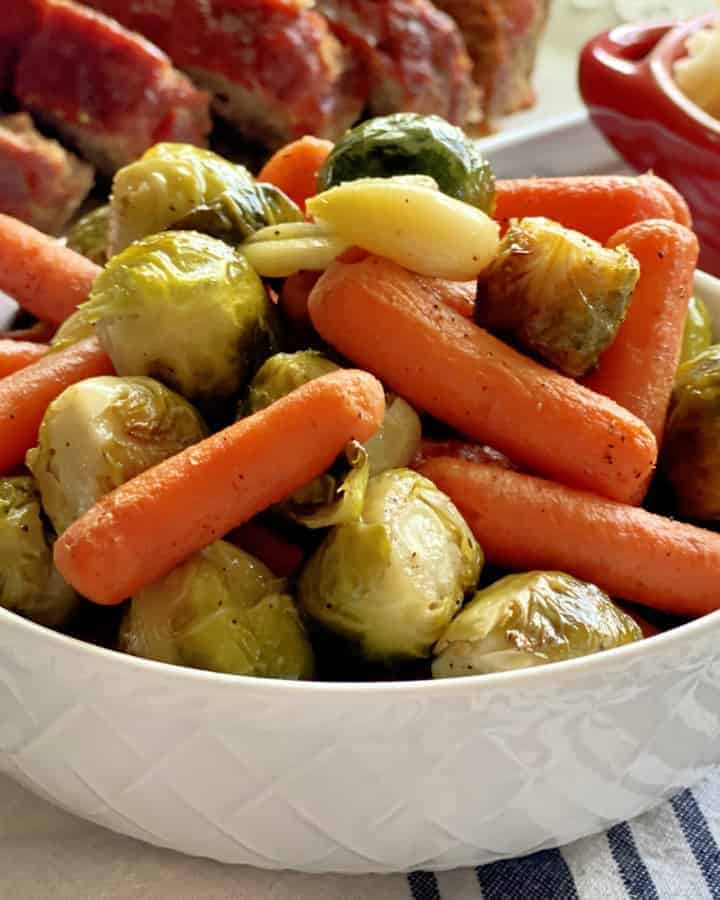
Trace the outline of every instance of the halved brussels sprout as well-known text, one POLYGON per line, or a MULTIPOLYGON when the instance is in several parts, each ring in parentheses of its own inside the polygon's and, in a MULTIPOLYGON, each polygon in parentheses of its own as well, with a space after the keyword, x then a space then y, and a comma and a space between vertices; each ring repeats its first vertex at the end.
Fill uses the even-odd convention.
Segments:
POLYGON ((688 307, 688 312, 685 325, 680 360, 680 364, 695 358, 711 346, 713 341, 712 322, 709 310, 703 301, 695 297, 691 297, 688 307))
POLYGON ((52 555, 41 517, 40 501, 32 477, 23 476, 0 479, 0 605, 47 627, 59 627, 69 619, 79 603, 78 595, 62 578, 53 565, 52 555))
POLYGON ((287 679, 310 679, 314 670, 313 653, 293 600, 285 593, 285 581, 277 578, 258 560, 227 542, 217 541, 185 562, 162 579, 138 593, 132 600, 121 629, 120 648, 131 654, 162 662, 223 673, 287 679))
POLYGON ((513 221, 501 243, 498 255, 479 279, 475 318, 479 325, 510 340, 566 375, 580 377, 592 369, 605 349, 612 343, 624 318, 640 273, 638 262, 626 248, 608 249, 584 235, 540 216, 513 221))
POLYGON ((337 143, 320 171, 318 181, 319 191, 361 178, 382 178, 400 175, 426 175, 434 179, 442 192, 491 214, 494 206, 495 181, 491 166, 479 151, 475 142, 469 139, 461 129, 434 115, 429 116, 411 113, 398 113, 365 121, 351 130, 337 143))
POLYGON ((496 256, 499 244, 499 228, 496 222, 481 210, 446 195, 428 185, 426 179, 400 177, 396 178, 366 178, 343 184, 317 195, 306 202, 307 212, 319 223, 351 244, 377 255, 385 257, 418 274, 461 282, 475 279, 496 256))
POLYGON ((483 562, 482 552, 457 508, 431 481, 407 469, 395 469, 370 479, 361 521, 334 528, 303 570, 299 583, 299 603, 306 614, 322 626, 354 642, 368 660, 380 662, 426 657, 461 605, 466 592, 475 587, 483 562))
POLYGON ((677 373, 663 440, 660 463, 674 491, 677 508, 681 515, 694 519, 710 521, 720 521, 720 345, 715 345, 680 366, 677 373))
POLYGON ((89 300, 79 309, 95 327, 98 337, 119 375, 148 375, 157 378, 189 399, 203 403, 236 396, 263 359, 276 348, 274 312, 261 281, 242 255, 221 241, 193 232, 167 232, 144 238, 111 259, 94 284, 89 300))
POLYGON ((27 453, 27 464, 36 479, 45 511, 57 532, 61 533, 103 496, 145 470, 205 438, 206 429, 197 411, 182 397, 151 378, 102 376, 84 380, 66 389, 47 409, 39 431, 38 446, 27 453))
POLYGON ((641 639, 643 635, 636 622, 612 603, 609 597, 596 586, 560 572, 535 572, 507 576, 478 592, 450 624, 436 645, 432 671, 435 678, 475 675, 513 670, 565 660, 613 648, 641 639))
POLYGON ((301 271, 323 271, 342 253, 349 248, 350 243, 322 226, 314 223, 305 222, 271 226, 257 231, 240 248, 257 273, 265 278, 284 278, 301 271))
POLYGON ((207 150, 181 143, 160 143, 148 150, 141 158, 118 171, 114 178, 111 206, 110 246, 112 254, 116 254, 138 239, 170 228, 200 231, 238 244, 259 228, 283 222, 304 220, 302 212, 282 191, 272 185, 257 183, 247 169, 207 150))
POLYGON ((106 204, 81 217, 69 232, 67 238, 67 246, 101 266, 106 264, 108 257, 109 230, 110 220, 110 205, 106 204))

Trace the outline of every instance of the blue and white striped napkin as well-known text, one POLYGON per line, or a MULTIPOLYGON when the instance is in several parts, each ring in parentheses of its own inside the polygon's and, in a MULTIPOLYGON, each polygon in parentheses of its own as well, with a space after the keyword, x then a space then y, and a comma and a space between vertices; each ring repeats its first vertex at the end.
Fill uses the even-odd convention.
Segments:
POLYGON ((631 822, 618 825, 605 834, 581 840, 560 850, 543 851, 527 857, 480 866, 472 871, 444 874, 418 872, 407 876, 411 900, 468 900, 473 897, 487 900, 642 900, 699 900, 720 898, 720 777, 719 773, 692 790, 684 790, 663 806, 631 822))
POLYGON ((381 876, 320 876, 225 866, 160 850, 98 828, 54 808, 0 775, 0 898, 16 897, 20 900, 207 900, 394 900, 720 900, 720 775, 720 770, 692 790, 681 791, 670 803, 600 836, 586 838, 560 850, 546 851, 524 858, 450 872, 381 876))

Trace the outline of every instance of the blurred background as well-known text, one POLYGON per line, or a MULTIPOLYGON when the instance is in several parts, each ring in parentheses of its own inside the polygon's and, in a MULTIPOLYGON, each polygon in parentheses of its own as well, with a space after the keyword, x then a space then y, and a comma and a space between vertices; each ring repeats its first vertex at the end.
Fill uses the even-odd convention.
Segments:
POLYGON ((577 68, 579 52, 586 42, 599 33, 620 24, 668 17, 682 19, 701 14, 715 8, 711 0, 553 0, 546 32, 540 47, 534 81, 538 103, 532 109, 507 117, 503 124, 504 131, 515 130, 545 122, 550 118, 583 109, 577 86, 577 68))

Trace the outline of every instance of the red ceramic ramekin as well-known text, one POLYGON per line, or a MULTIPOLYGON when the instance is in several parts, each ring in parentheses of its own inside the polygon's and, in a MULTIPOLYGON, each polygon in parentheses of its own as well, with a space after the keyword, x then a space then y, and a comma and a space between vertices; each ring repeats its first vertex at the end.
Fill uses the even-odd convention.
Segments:
POLYGON ((692 211, 695 229, 701 242, 700 267, 720 277, 720 121, 704 112, 679 90, 673 76, 673 63, 686 54, 685 43, 689 36, 719 18, 716 12, 685 23, 667 21, 617 27, 591 40, 582 51, 579 67, 579 88, 593 122, 626 160, 641 172, 650 169, 671 183, 684 195, 692 211))

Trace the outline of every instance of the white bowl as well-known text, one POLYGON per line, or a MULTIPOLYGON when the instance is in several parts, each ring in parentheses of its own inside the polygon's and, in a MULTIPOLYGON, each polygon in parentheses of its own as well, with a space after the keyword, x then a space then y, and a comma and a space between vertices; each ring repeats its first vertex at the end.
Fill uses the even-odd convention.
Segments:
MULTIPOLYGON (((442 869, 479 864, 568 842, 635 816, 700 778, 720 757, 720 612, 637 644, 574 661, 512 673, 433 682, 352 685, 263 681, 170 667, 106 651, 54 633, 0 609, 0 768, 41 796, 85 818, 141 840, 222 861, 313 872, 389 872, 419 868, 442 869)), ((720 281, 699 275, 697 289, 720 320, 720 281)))

